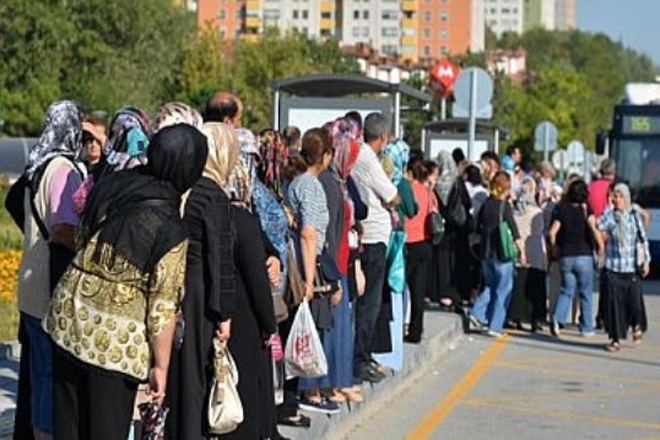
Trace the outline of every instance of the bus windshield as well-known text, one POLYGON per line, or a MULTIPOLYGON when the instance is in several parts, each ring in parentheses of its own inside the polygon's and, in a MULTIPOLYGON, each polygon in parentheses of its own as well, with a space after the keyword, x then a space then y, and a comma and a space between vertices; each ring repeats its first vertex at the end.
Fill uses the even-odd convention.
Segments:
POLYGON ((660 137, 640 137, 638 138, 622 138, 614 140, 611 151, 611 157, 616 161, 617 179, 629 184, 634 200, 643 206, 651 208, 660 208, 660 137))

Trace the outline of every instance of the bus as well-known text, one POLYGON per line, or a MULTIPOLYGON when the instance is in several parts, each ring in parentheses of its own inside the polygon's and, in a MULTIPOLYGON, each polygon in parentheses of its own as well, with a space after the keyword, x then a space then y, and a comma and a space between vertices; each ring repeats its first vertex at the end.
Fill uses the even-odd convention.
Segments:
POLYGON ((653 217, 647 230, 650 246, 652 261, 656 267, 660 267, 660 83, 632 83, 626 85, 624 97, 620 105, 615 106, 610 130, 598 132, 596 143, 596 153, 612 158, 616 163, 617 179, 627 183, 630 187, 633 201, 648 210, 653 217))

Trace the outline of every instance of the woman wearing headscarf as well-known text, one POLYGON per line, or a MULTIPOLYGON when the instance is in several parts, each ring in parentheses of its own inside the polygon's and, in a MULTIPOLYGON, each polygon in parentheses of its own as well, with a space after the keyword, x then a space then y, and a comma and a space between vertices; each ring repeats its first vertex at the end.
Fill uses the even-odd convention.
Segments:
POLYGON ((244 420, 235 431, 221 436, 219 438, 251 440, 274 437, 275 407, 270 341, 277 330, 271 294, 271 285, 266 266, 267 257, 261 230, 258 219, 252 212, 253 202, 252 197, 256 175, 255 156, 247 149, 239 149, 237 136, 228 137, 224 134, 227 126, 220 123, 205 123, 203 131, 223 156, 227 150, 238 151, 239 159, 230 171, 228 162, 219 164, 218 173, 229 176, 223 187, 231 202, 230 212, 233 224, 233 260, 236 271, 236 307, 231 324, 232 336, 229 340, 228 347, 234 358, 239 374, 238 392, 244 409, 244 420))
POLYGON ((432 279, 430 296, 432 300, 439 302, 442 308, 451 310, 462 302, 470 299, 472 287, 469 278, 457 276, 456 267, 468 267, 470 260, 469 235, 472 221, 470 217, 471 201, 464 180, 460 177, 456 163, 448 151, 441 151, 438 157, 441 173, 435 188, 441 215, 445 220, 445 230, 442 240, 434 249, 434 262, 432 267, 437 270, 430 271, 436 275, 432 279))
POLYGON ((145 112, 135 107, 123 107, 115 113, 110 124, 110 131, 102 151, 101 159, 74 195, 74 207, 78 215, 82 214, 85 208, 86 200, 94 185, 104 177, 114 172, 147 164, 147 150, 151 133, 148 118, 145 112))
POLYGON ((200 130, 203 124, 202 115, 194 108, 182 102, 173 101, 165 104, 159 108, 150 125, 153 134, 168 126, 179 124, 188 124, 200 130))
POLYGON ((630 190, 626 184, 620 183, 615 185, 611 195, 612 207, 607 209, 597 221, 597 227, 605 237, 605 279, 604 284, 608 294, 606 309, 607 329, 610 341, 605 347, 607 351, 613 352, 620 351, 620 339, 626 339, 628 328, 632 328, 633 344, 641 343, 643 334, 647 329, 647 320, 642 291, 641 278, 645 277, 649 274, 650 260, 649 247, 645 229, 640 214, 631 201, 630 190))
POLYGON ((526 178, 523 182, 520 193, 515 204, 514 216, 527 256, 527 265, 518 265, 510 304, 508 310, 508 320, 513 322, 518 329, 522 329, 522 323, 530 323, 532 331, 540 331, 542 322, 546 321, 547 309, 546 281, 547 255, 545 241, 545 228, 543 218, 543 213, 536 200, 536 182, 530 178, 526 178))
MULTIPOLYGON (((78 220, 73 208, 73 194, 81 184, 82 178, 81 168, 76 161, 81 149, 81 114, 76 104, 70 101, 59 101, 49 105, 40 138, 30 151, 25 172, 29 185, 27 192, 32 201, 26 211, 23 228, 25 236, 18 278, 18 307, 20 312, 21 342, 25 351, 21 353, 21 368, 17 414, 23 414, 23 408, 29 409, 30 423, 17 416, 15 432, 34 431, 35 438, 48 438, 53 434, 52 393, 52 352, 50 340, 40 327, 40 322, 46 312, 53 289, 71 260, 74 246, 74 230, 78 220), (26 395, 29 387, 31 396, 26 395)), ((30 432, 25 438, 32 437, 30 432)))
POLYGON ((206 139, 197 129, 184 125, 178 125, 162 131, 153 138, 146 166, 111 174, 95 185, 80 224, 75 257, 56 289, 43 324, 55 344, 54 383, 55 439, 114 439, 127 438, 138 383, 148 379, 151 396, 157 403, 164 399, 177 310, 183 294, 187 233, 179 213, 181 197, 200 177, 207 157, 206 139))
POLYGON ((490 184, 490 196, 486 201, 479 212, 477 220, 477 230, 480 234, 480 255, 484 280, 484 289, 471 307, 469 313, 469 322, 477 330, 486 330, 489 336, 500 337, 506 317, 507 307, 513 286, 514 270, 514 261, 504 254, 500 229, 501 223, 506 222, 510 231, 512 240, 520 255, 519 261, 522 266, 526 265, 524 245, 521 240, 509 201, 511 188, 511 179, 508 173, 504 171, 498 171, 490 184))
MULTIPOLYGON (((399 372, 403 366, 403 338, 404 316, 403 311, 404 297, 403 292, 394 292, 387 281, 387 274, 383 290, 383 299, 377 323, 373 346, 374 357, 377 362, 399 372)), ((410 147, 406 142, 400 139, 393 139, 384 147, 383 156, 391 165, 391 173, 390 177, 401 198, 401 202, 393 213, 393 233, 404 234, 404 225, 406 220, 414 217, 418 211, 418 206, 410 182, 406 177, 408 160, 410 156, 410 147)), ((391 248, 387 248, 389 253, 391 248)))
MULTIPOLYGON (((234 266, 233 262, 229 199, 222 189, 229 177, 229 172, 240 157, 236 148, 220 148, 219 145, 236 143, 231 128, 227 126, 220 126, 215 129, 216 135, 208 144, 208 154, 202 176, 194 185, 184 203, 184 222, 188 230, 189 238, 186 262, 185 296, 181 305, 182 312, 178 326, 182 333, 177 335, 168 376, 167 404, 170 408, 166 428, 168 436, 173 439, 205 439, 209 437, 207 422, 208 395, 213 377, 213 339, 217 338, 221 343, 226 343, 230 334, 231 320, 236 308, 234 266)), ((157 132, 165 128, 156 126, 157 132)))

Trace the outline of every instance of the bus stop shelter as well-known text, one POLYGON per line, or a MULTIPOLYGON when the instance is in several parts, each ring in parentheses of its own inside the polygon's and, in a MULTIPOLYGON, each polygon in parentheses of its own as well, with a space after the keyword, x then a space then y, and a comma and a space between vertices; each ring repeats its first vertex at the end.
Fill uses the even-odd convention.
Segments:
POLYGON ((272 81, 274 128, 278 130, 292 123, 302 130, 317 126, 343 115, 348 111, 355 110, 364 115, 374 111, 380 111, 393 121, 393 132, 398 138, 401 134, 401 111, 429 110, 432 96, 405 84, 397 84, 357 75, 331 74, 318 74, 272 81))
POLYGON ((508 135, 506 131, 492 123, 487 121, 477 120, 476 125, 476 130, 475 143, 472 150, 468 152, 469 118, 455 118, 438 121, 432 121, 424 124, 422 134, 422 143, 426 156, 430 158, 436 158, 440 151, 447 151, 451 153, 455 148, 461 148, 465 154, 466 159, 474 162, 478 161, 482 153, 486 151, 493 151, 498 152, 499 148, 499 142, 506 139, 508 135))

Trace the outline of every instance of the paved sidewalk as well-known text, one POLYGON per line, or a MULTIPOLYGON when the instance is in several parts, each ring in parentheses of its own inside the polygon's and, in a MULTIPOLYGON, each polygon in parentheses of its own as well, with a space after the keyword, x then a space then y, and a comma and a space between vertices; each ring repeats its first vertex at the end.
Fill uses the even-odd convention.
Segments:
MULTIPOLYGON (((302 429, 280 427, 282 435, 298 440, 323 440, 338 439, 347 435, 357 424, 369 417, 412 385, 432 366, 432 362, 452 349, 463 332, 462 321, 458 315, 430 311, 425 314, 425 333, 422 343, 418 345, 404 344, 404 367, 403 371, 389 377, 374 387, 364 383, 363 390, 365 401, 359 404, 344 405, 340 413, 331 417, 319 414, 309 414, 312 419, 312 428, 302 429)), ((19 362, 10 355, 0 359, 0 440, 10 440, 12 435, 19 366, 19 362)))
POLYGON ((391 376, 374 386, 363 384, 364 402, 350 405, 343 405, 340 413, 331 416, 315 413, 305 413, 312 418, 312 425, 310 429, 280 427, 280 432, 283 436, 297 440, 327 440, 350 439, 350 433, 355 427, 364 422, 390 402, 394 400, 412 386, 434 365, 434 361, 454 349, 463 334, 463 325, 461 317, 455 314, 443 313, 434 310, 425 312, 425 330, 422 343, 418 345, 404 344, 404 364, 403 371, 391 376))

